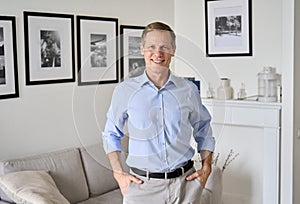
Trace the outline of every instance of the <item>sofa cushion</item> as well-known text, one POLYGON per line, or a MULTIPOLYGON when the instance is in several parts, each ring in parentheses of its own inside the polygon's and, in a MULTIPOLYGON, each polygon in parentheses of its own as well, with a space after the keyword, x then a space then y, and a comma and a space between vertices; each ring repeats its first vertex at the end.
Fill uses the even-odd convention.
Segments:
MULTIPOLYGON (((1 201, 12 202, 12 200, 3 192, 1 188, 0 189, 0 199, 1 201)), ((4 174, 4 171, 3 162, 0 162, 0 176, 4 174)))
MULTIPOLYGON (((100 143, 92 145, 80 149, 81 151, 82 159, 85 171, 91 197, 92 196, 97 196, 115 189, 119 187, 113 176, 109 161, 106 154, 103 149, 103 147, 100 143)), ((125 162, 125 156, 126 155, 122 154, 122 164, 125 168, 128 172, 125 162)))
POLYGON ((12 201, 2 190, 0 187, 0 199, 1 201, 5 201, 11 203, 12 201))
POLYGON ((65 198, 72 203, 76 203, 88 199, 89 195, 86 181, 80 155, 78 148, 70 148, 72 149, 67 149, 39 155, 27 157, 20 159, 9 160, 2 163, 3 173, 7 173, 19 171, 30 170, 48 170, 51 176, 55 182, 59 190, 65 198))
POLYGON ((84 201, 77 204, 97 204, 122 204, 123 200, 121 193, 119 189, 115 189, 117 190, 114 190, 99 196, 91 198, 85 201, 84 201))
POLYGON ((33 204, 37 203, 42 204, 70 204, 59 191, 55 183, 52 178, 47 171, 21 171, 17 172, 10 173, 0 176, 0 186, 4 191, 13 201, 17 203, 28 204, 33 204))

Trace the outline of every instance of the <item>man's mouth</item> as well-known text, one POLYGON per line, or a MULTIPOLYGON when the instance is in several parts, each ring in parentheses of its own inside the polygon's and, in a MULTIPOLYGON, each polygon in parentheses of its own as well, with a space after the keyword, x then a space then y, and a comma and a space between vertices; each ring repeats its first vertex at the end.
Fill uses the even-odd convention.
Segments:
POLYGON ((164 63, 165 60, 162 60, 152 59, 150 60, 156 64, 160 64, 164 63))

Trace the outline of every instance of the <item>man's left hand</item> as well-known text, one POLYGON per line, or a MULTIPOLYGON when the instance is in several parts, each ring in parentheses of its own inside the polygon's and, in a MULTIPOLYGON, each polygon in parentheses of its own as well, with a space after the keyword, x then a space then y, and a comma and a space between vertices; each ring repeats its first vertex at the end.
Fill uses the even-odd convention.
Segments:
POLYGON ((192 174, 186 177, 186 180, 191 181, 189 180, 198 179, 200 182, 202 187, 204 188, 209 176, 211 172, 211 165, 204 165, 203 167, 192 174))
POLYGON ((186 180, 191 181, 189 180, 198 179, 200 182, 202 187, 204 188, 209 176, 211 172, 212 166, 211 168, 212 162, 212 153, 204 150, 200 152, 202 158, 204 158, 202 161, 202 168, 199 170, 198 170, 192 174, 186 177, 186 180))

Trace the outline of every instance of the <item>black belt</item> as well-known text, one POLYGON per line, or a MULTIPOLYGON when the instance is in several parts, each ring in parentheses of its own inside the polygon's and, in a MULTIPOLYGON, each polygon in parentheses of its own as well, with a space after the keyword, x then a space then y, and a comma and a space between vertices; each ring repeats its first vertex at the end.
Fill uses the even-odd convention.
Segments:
POLYGON ((178 177, 182 175, 193 167, 194 163, 194 162, 190 160, 182 167, 178 168, 171 172, 162 172, 164 173, 156 172, 151 172, 142 170, 135 168, 131 168, 131 169, 135 174, 149 178, 166 179, 174 178, 178 177))

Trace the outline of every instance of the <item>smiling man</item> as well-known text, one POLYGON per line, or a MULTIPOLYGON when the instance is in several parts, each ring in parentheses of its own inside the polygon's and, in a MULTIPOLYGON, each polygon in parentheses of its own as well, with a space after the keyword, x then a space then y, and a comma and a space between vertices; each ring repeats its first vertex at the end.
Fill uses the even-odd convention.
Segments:
POLYGON ((103 144, 111 164, 114 176, 119 185, 124 198, 123 204, 150 204, 154 201, 158 204, 175 204, 200 203, 201 193, 211 171, 212 155, 215 144, 210 125, 211 118, 207 110, 202 104, 197 87, 191 82, 172 74, 169 67, 176 50, 176 36, 172 29, 166 24, 159 22, 155 22, 146 26, 142 35, 141 52, 144 57, 146 66, 145 72, 140 76, 126 80, 118 85, 114 91, 111 104, 107 114, 107 121, 103 135, 103 144), (120 161, 121 139, 124 135, 123 129, 126 122, 127 124, 129 136, 128 156, 126 162, 130 168, 130 173, 125 173, 120 161), (202 156, 202 168, 196 171, 191 160, 195 152, 189 143, 192 136, 197 143, 197 150, 202 156))

